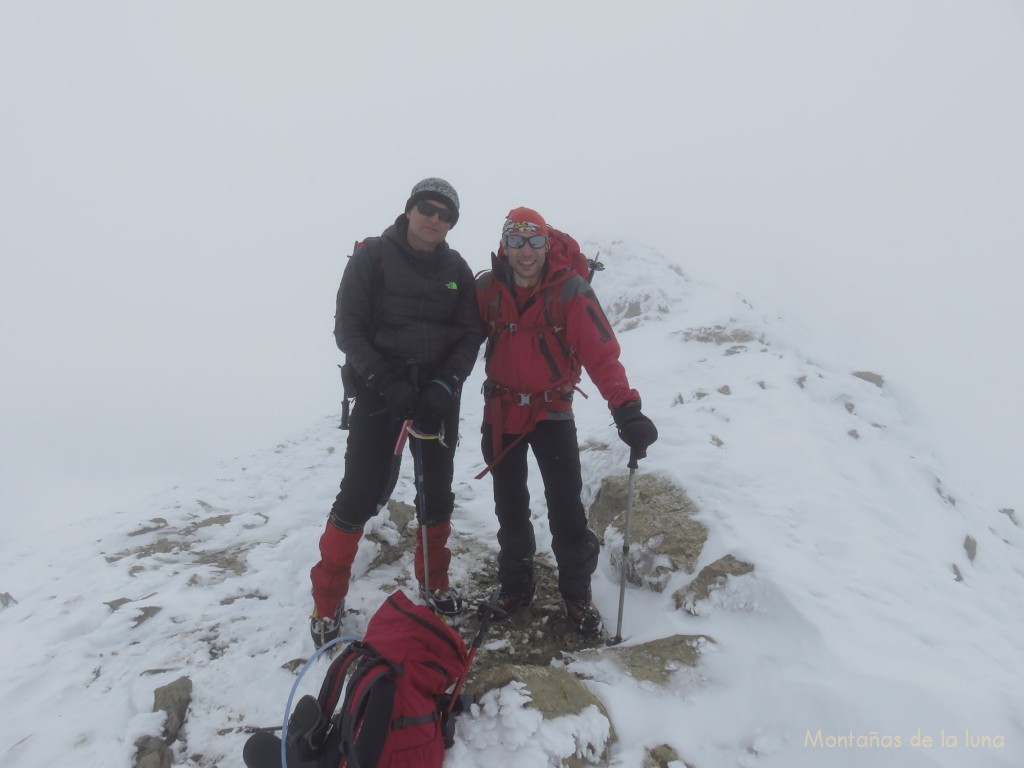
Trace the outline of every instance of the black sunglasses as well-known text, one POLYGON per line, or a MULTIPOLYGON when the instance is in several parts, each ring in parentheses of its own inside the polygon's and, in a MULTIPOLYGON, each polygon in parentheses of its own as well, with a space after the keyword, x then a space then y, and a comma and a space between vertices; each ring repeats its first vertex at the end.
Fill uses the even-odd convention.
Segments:
POLYGON ((505 245, 512 249, 518 249, 527 244, 534 249, 541 249, 547 245, 548 239, 547 235, 537 235, 527 236, 519 234, 505 234, 504 239, 505 245))
POLYGON ((446 208, 442 208, 434 205, 426 201, 421 201, 416 204, 416 208, 419 213, 428 218, 437 214, 441 222, 450 223, 454 220, 454 212, 446 208))

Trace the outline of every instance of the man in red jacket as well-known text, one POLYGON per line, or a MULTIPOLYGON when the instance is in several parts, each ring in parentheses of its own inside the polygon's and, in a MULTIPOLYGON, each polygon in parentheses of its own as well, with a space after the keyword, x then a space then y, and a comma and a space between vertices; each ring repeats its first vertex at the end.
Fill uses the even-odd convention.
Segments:
POLYGON ((477 300, 487 336, 485 398, 482 450, 492 476, 496 513, 499 523, 499 586, 490 601, 500 615, 531 604, 534 597, 533 559, 536 549, 527 488, 527 448, 533 450, 544 484, 553 551, 558 567, 558 583, 567 619, 588 639, 602 634, 602 619, 591 598, 591 577, 597 565, 600 544, 588 525, 581 498, 582 475, 572 401, 584 367, 610 408, 620 436, 638 458, 645 456, 647 447, 657 439, 657 427, 642 413, 639 392, 631 388, 619 358, 620 346, 588 282, 569 265, 569 251, 579 250, 573 238, 551 229, 537 211, 519 207, 508 214, 497 256, 492 256, 492 270, 477 277, 477 300))

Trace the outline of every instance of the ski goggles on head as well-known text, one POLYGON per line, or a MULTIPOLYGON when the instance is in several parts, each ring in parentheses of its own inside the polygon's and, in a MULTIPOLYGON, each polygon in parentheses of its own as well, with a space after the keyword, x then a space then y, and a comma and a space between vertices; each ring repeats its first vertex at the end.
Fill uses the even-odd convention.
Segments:
POLYGON ((427 201, 419 201, 416 205, 417 211, 425 217, 429 218, 437 214, 441 222, 450 223, 454 220, 455 213, 449 209, 439 207, 427 201))
POLYGON ((547 244, 549 238, 545 235, 540 234, 529 236, 509 233, 503 236, 505 245, 509 248, 514 249, 518 249, 523 247, 528 244, 532 249, 539 249, 544 248, 547 244))

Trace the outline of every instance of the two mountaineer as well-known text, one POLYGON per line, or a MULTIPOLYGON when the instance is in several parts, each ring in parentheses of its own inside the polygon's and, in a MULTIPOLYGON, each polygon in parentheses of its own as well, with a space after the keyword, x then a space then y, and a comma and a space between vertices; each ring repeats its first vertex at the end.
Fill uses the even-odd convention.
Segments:
POLYGON ((619 435, 639 459, 657 438, 656 426, 642 413, 639 393, 631 388, 619 359, 620 346, 587 280, 573 268, 568 258, 579 249, 571 238, 551 228, 535 210, 517 207, 506 218, 491 269, 475 279, 467 263, 445 240, 460 215, 458 194, 444 179, 427 178, 414 185, 402 214, 378 237, 361 242, 346 265, 338 294, 335 334, 355 387, 341 486, 319 541, 320 560, 310 571, 314 608, 309 627, 317 647, 338 636, 353 564, 365 524, 386 503, 406 430, 417 467, 417 513, 421 528, 414 555, 414 569, 422 599, 441 615, 457 615, 464 605, 449 581, 453 467, 462 385, 473 369, 481 342, 486 340, 482 452, 492 476, 499 531, 498 582, 489 601, 503 614, 530 604, 534 598, 533 561, 535 547, 527 486, 527 449, 532 450, 543 478, 560 592, 568 620, 587 638, 601 635, 602 619, 591 598, 590 580, 598 561, 599 543, 588 527, 581 499, 582 475, 571 401, 584 368, 610 407, 619 435))

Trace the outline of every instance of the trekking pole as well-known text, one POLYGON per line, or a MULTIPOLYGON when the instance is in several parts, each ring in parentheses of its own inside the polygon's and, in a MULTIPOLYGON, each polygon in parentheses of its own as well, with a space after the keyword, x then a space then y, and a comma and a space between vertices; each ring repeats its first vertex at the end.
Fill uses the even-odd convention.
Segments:
POLYGON ((625 528, 622 549, 622 559, 620 573, 620 587, 616 635, 607 641, 608 646, 616 645, 622 642, 621 634, 623 617, 626 582, 626 574, 627 560, 629 552, 635 483, 635 476, 637 468, 637 454, 635 450, 631 450, 630 457, 628 464, 629 471, 625 520, 625 528))

